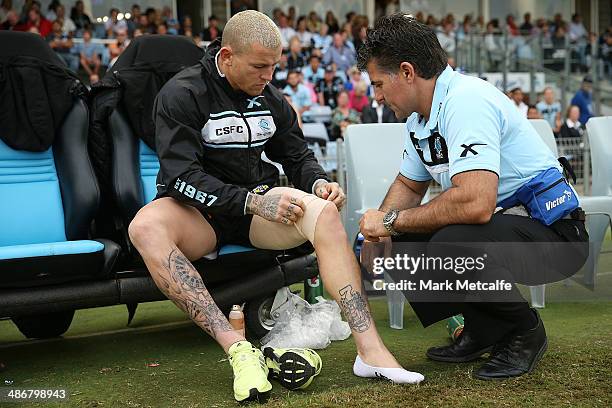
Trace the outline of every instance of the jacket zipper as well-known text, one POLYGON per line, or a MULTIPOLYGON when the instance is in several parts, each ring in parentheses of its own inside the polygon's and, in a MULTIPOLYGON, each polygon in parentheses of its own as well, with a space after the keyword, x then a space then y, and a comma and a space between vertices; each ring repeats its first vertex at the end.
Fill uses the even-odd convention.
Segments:
POLYGON ((252 135, 250 127, 242 109, 239 109, 240 115, 244 122, 247 129, 248 134, 247 161, 247 165, 248 175, 247 182, 251 184, 251 176, 250 155, 250 151, 252 139, 252 135))
POLYGON ((565 179, 563 178, 561 178, 551 185, 543 189, 536 192, 535 195, 537 196, 551 189, 560 183, 565 179))

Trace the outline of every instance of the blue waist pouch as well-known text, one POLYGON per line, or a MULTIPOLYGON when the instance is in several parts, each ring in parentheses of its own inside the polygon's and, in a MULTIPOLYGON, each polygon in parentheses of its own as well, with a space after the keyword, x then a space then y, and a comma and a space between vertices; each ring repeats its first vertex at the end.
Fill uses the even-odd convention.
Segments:
POLYGON ((497 206, 507 209, 522 204, 533 218, 548 226, 569 214, 574 210, 579 207, 578 199, 574 190, 573 190, 564 176, 558 169, 553 167, 543 171, 519 188, 514 195, 500 202, 497 206))

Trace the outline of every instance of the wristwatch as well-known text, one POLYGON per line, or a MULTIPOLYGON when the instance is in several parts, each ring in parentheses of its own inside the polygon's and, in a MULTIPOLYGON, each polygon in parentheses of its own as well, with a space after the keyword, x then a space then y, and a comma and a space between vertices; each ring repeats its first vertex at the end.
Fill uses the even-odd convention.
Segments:
POLYGON ((393 224, 396 219, 397 219, 399 212, 400 211, 395 209, 388 212, 387 212, 383 218, 383 224, 385 228, 390 234, 394 236, 399 235, 399 233, 393 229, 393 224))

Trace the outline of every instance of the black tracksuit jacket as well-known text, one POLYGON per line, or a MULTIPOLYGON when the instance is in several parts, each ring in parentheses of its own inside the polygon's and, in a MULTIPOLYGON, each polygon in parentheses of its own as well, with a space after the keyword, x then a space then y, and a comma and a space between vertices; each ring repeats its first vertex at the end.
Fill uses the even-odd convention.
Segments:
POLYGON ((157 96, 153 111, 155 126, 155 142, 160 164, 157 180, 158 197, 169 196, 207 213, 237 216, 244 215, 247 193, 251 191, 262 192, 276 184, 279 174, 275 166, 260 159, 263 151, 269 159, 281 164, 286 175, 296 188, 309 192, 317 179, 329 179, 308 148, 298 123, 296 114, 279 90, 268 84, 260 96, 252 97, 242 92, 235 92, 217 68, 216 57, 220 44, 217 40, 209 48, 200 63, 182 71, 166 83, 157 96))

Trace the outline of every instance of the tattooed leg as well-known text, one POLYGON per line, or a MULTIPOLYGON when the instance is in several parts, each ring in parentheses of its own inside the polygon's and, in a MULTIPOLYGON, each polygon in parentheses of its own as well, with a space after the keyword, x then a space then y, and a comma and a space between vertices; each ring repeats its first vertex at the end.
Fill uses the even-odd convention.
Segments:
POLYGON ((369 329, 370 325, 371 317, 366 301, 359 291, 354 291, 350 284, 339 290, 340 298, 340 306, 351 328, 355 331, 361 333, 369 329))
POLYGON ((319 265, 319 271, 326 290, 332 295, 339 305, 352 331, 359 355, 364 362, 373 366, 386 367, 401 367, 384 345, 377 331, 368 306, 367 299, 362 283, 360 268, 349 243, 344 229, 340 221, 340 217, 334 205, 330 203, 323 210, 317 221, 315 232, 314 245, 319 265))
POLYGON ((214 230, 198 210, 188 205, 184 205, 170 197, 162 197, 151 202, 141 209, 130 224, 128 230, 130 239, 142 257, 151 276, 160 290, 192 319, 200 327, 216 340, 226 352, 233 343, 245 339, 240 333, 232 330, 226 318, 216 305, 200 276, 188 259, 198 259, 214 250, 217 239, 214 230))
POLYGON ((188 259, 175 246, 162 261, 161 267, 154 270, 148 265, 151 274, 162 292, 190 317, 193 321, 218 342, 227 351, 231 345, 237 341, 244 340, 242 335, 234 331, 227 319, 214 302, 199 274, 188 259))

